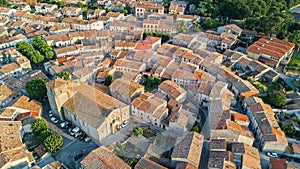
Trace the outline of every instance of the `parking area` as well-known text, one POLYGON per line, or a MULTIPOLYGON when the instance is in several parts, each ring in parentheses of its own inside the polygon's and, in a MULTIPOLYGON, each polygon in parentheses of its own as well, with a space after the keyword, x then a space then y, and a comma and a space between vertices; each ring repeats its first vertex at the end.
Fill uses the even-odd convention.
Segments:
POLYGON ((54 159, 59 161, 63 163, 67 168, 72 169, 76 169, 80 168, 80 161, 93 150, 99 146, 95 144, 95 143, 91 141, 87 143, 78 139, 74 139, 73 141, 68 144, 65 144, 63 148, 58 152, 53 155, 54 159))
POLYGON ((80 136, 79 135, 77 139, 73 136, 71 136, 68 128, 64 128, 59 125, 63 122, 59 120, 58 119, 58 123, 54 123, 49 115, 50 108, 48 104, 49 103, 44 103, 43 106, 43 118, 45 118, 48 122, 48 128, 52 131, 62 136, 64 140, 64 144, 62 148, 57 152, 53 154, 53 158, 61 162, 67 167, 70 169, 75 169, 79 168, 80 164, 80 161, 88 154, 93 150, 99 146, 95 144, 92 140, 86 142, 84 139, 80 140, 80 136))

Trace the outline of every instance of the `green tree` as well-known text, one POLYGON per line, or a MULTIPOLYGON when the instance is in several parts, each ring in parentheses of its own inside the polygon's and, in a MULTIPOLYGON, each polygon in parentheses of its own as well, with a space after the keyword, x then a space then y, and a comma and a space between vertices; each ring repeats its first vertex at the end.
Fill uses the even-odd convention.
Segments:
POLYGON ((132 131, 136 136, 144 135, 143 134, 143 129, 140 127, 134 127, 132 131))
POLYGON ((186 22, 184 21, 180 21, 178 26, 178 30, 180 33, 184 33, 188 31, 188 26, 186 22))
POLYGON ((113 76, 111 75, 107 75, 105 78, 104 85, 108 86, 112 83, 113 79, 113 76))
POLYGON ((134 168, 136 164, 137 164, 139 160, 136 158, 132 158, 132 159, 128 161, 128 165, 132 167, 133 168, 134 168))
POLYGON ((126 16, 128 13, 129 12, 125 9, 121 10, 120 13, 122 13, 126 16))
POLYGON ((44 79, 39 78, 39 79, 32 80, 26 83, 25 87, 26 91, 31 97, 36 98, 36 99, 41 98, 46 95, 46 91, 47 92, 45 84, 47 81, 48 80, 44 79))
POLYGON ((145 84, 145 90, 147 91, 151 91, 158 87, 158 86, 160 83, 160 79, 156 78, 158 77, 152 76, 148 78, 145 84))
POLYGON ((42 132, 43 131, 47 130, 48 126, 48 124, 46 120, 42 118, 38 118, 40 119, 36 119, 33 123, 31 127, 31 128, 33 132, 38 134, 42 132))
POLYGON ((53 58, 54 56, 54 54, 51 47, 43 40, 41 36, 38 36, 34 38, 32 44, 32 46, 49 60, 53 58))
POLYGON ((34 63, 37 64, 38 64, 44 60, 44 56, 40 54, 40 52, 34 49, 32 45, 27 42, 23 41, 22 42, 18 42, 16 45, 18 51, 20 52, 34 63))
POLYGON ((46 138, 47 138, 53 134, 50 130, 47 129, 42 131, 38 134, 38 139, 41 144, 42 142, 43 144, 44 140, 46 140, 46 138))
POLYGON ((283 130, 287 136, 292 137, 296 134, 296 130, 294 126, 290 125, 289 126, 285 126, 283 129, 283 130))
POLYGON ((68 72, 58 72, 60 73, 56 73, 55 75, 63 79, 67 80, 72 79, 72 74, 68 72))
POLYGON ((7 0, 0 0, 0 6, 7 6, 8 2, 7 0))
POLYGON ((201 19, 201 20, 200 24, 202 28, 207 29, 215 28, 221 25, 220 24, 220 23, 218 19, 211 18, 209 17, 210 18, 205 18, 201 19))
POLYGON ((63 140, 62 136, 61 136, 57 134, 53 134, 51 135, 45 139, 43 143, 44 145, 44 150, 49 153, 53 153, 58 151, 63 145, 63 140))
POLYGON ((82 2, 78 2, 77 5, 78 6, 76 7, 83 8, 83 3, 82 2))
POLYGON ((286 103, 286 95, 284 93, 278 92, 276 92, 270 96, 267 101, 267 102, 273 106, 277 107, 281 107, 285 105, 286 103))
POLYGON ((192 131, 196 132, 200 134, 202 130, 199 123, 197 122, 195 122, 190 131, 192 131))
POLYGON ((58 1, 60 2, 57 2, 58 7, 61 8, 65 7, 66 5, 66 3, 62 1, 58 1))

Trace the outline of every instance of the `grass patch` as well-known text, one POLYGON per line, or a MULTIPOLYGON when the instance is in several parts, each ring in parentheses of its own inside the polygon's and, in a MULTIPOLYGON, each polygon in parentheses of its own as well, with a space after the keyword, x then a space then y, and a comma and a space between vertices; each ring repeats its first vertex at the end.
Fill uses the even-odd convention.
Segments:
POLYGON ((300 54, 295 52, 292 57, 286 68, 286 71, 289 72, 300 73, 300 54))

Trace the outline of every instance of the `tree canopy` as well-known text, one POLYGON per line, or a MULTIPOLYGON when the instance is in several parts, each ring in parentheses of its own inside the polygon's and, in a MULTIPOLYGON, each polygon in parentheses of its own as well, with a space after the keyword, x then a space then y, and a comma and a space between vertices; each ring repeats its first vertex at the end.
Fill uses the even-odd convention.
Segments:
POLYGON ((289 126, 285 126, 283 129, 283 130, 287 136, 292 137, 296 134, 296 130, 294 126, 290 125, 289 126))
POLYGON ((40 54, 40 52, 34 49, 32 45, 25 41, 21 41, 23 42, 18 42, 16 46, 18 51, 20 52, 34 63, 37 64, 43 61, 44 60, 44 56, 40 54))
POLYGON ((218 18, 218 17, 226 19, 244 19, 248 17, 259 17, 267 15, 269 16, 275 13, 279 13, 281 11, 289 9, 291 7, 296 5, 300 3, 300 0, 200 0, 202 1, 196 0, 189 0, 190 3, 196 5, 196 9, 193 13, 197 14, 201 16, 208 17, 218 18))
POLYGON ((46 138, 43 143, 44 145, 44 150, 49 153, 53 153, 58 151, 63 145, 64 144, 62 136, 61 136, 57 134, 52 134, 46 138))
POLYGON ((60 73, 56 73, 55 75, 63 79, 67 80, 72 79, 72 74, 68 72, 58 72, 60 73))
POLYGON ((160 83, 160 79, 156 78, 158 77, 152 76, 148 78, 145 84, 145 90, 147 91, 151 91, 158 87, 158 86, 160 83))
POLYGON ((266 102, 272 106, 277 107, 281 107, 285 105, 286 103, 286 95, 284 93, 278 92, 273 93, 272 95, 265 99, 266 102))
POLYGON ((134 127, 132 131, 136 136, 144 135, 143 134, 143 129, 140 127, 134 127))
POLYGON ((186 22, 184 21, 180 21, 178 26, 178 30, 180 33, 184 33, 188 31, 188 26, 186 22))
POLYGON ((45 84, 47 81, 46 79, 38 78, 40 79, 32 80, 26 83, 25 88, 27 93, 32 97, 38 99, 36 98, 41 98, 46 95, 46 91, 47 92, 45 84))
POLYGON ((45 58, 49 59, 49 60, 53 58, 54 56, 54 52, 53 52, 51 47, 43 40, 41 36, 38 36, 34 38, 32 44, 32 45, 34 48, 34 49, 38 50, 41 54, 45 56, 45 58))
POLYGON ((53 134, 50 130, 47 129, 42 131, 38 134, 38 139, 40 143, 43 143, 44 140, 46 140, 46 138, 53 134))
POLYGON ((107 75, 105 78, 104 85, 108 86, 112 83, 113 79, 113 76, 111 75, 107 75))
POLYGON ((48 124, 46 120, 42 118, 38 118, 40 119, 36 119, 33 123, 31 127, 31 128, 33 132, 38 134, 42 132, 43 131, 47 130, 48 126, 48 124))
POLYGON ((196 133, 201 133, 202 130, 199 123, 197 122, 196 121, 191 129, 191 131, 198 132, 196 133))

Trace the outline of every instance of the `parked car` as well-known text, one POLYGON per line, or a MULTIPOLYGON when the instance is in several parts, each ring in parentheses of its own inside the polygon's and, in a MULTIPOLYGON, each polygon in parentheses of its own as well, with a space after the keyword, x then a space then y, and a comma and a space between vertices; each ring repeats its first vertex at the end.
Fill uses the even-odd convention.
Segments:
POLYGON ((71 128, 73 126, 69 123, 67 124, 66 124, 64 128, 67 129, 71 128))
POLYGON ((80 137, 79 135, 79 140, 84 140, 87 136, 84 132, 80 137))
POLYGON ((65 128, 66 125, 70 123, 66 121, 62 121, 64 122, 60 123, 60 127, 63 128, 65 128))
POLYGON ((57 124, 59 122, 58 119, 54 118, 56 117, 51 117, 50 121, 51 120, 54 124, 57 124))
POLYGON ((52 117, 53 115, 52 110, 50 110, 49 113, 49 117, 52 117))
POLYGON ((278 158, 278 154, 276 153, 271 152, 267 152, 267 156, 274 158, 278 158))
POLYGON ((122 128, 126 127, 129 123, 129 121, 125 120, 121 126, 122 128))
POLYGON ((86 142, 88 142, 92 139, 90 137, 86 137, 84 140, 86 142))
POLYGON ((77 134, 76 132, 74 136, 77 138, 78 137, 82 135, 83 133, 81 130, 77 132, 77 134))
POLYGON ((71 129, 73 130, 70 131, 70 135, 73 136, 78 132, 80 131, 80 128, 79 127, 75 127, 71 129))

